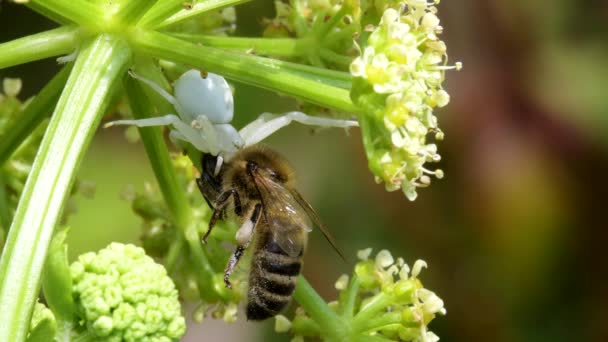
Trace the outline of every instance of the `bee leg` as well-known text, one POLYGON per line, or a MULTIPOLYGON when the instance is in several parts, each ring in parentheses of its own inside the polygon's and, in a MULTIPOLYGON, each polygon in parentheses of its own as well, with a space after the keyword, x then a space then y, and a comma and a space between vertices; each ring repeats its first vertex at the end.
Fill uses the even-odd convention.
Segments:
POLYGON ((218 194, 222 191, 220 179, 215 175, 216 169, 218 168, 220 157, 217 157, 210 154, 204 153, 201 159, 201 172, 200 177, 196 179, 198 187, 200 191, 203 195, 212 209, 214 209, 210 202, 213 202, 217 198, 218 194))
POLYGON ((232 196, 234 199, 235 213, 240 216, 242 215, 242 208, 239 194, 235 189, 231 189, 226 191, 219 195, 216 202, 216 207, 215 207, 211 218, 209 224, 208 229, 202 239, 203 244, 207 242, 207 239, 216 223, 219 220, 224 216, 225 209, 229 199, 232 196))
POLYGON ((258 203, 254 208, 250 219, 245 222, 237 232, 236 239, 239 244, 236 249, 234 253, 231 257, 226 267, 224 275, 224 281, 227 288, 232 288, 229 278, 234 269, 238 263, 246 248, 247 248, 253 237, 253 232, 259 220, 261 212, 262 205, 258 203))

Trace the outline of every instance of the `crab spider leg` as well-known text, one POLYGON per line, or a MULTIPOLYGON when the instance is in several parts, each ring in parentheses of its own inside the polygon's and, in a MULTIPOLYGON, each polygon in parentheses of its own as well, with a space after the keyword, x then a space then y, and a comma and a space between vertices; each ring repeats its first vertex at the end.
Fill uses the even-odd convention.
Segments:
MULTIPOLYGON (((178 104, 177 99, 167 92, 164 89, 154 82, 143 77, 137 74, 131 70, 128 71, 128 72, 130 76, 148 85, 149 86, 165 99, 175 107, 178 107, 178 104)), ((179 112, 179 108, 176 108, 178 111, 179 112)))
POLYGON ((174 137, 190 142, 199 150, 210 153, 217 153, 217 145, 212 143, 199 131, 183 122, 177 115, 171 114, 163 116, 143 119, 135 120, 119 120, 106 123, 103 128, 107 128, 116 125, 134 125, 139 127, 162 126, 172 125, 179 134, 174 137))
POLYGON ((358 126, 357 121, 315 117, 307 115, 301 112, 294 111, 278 115, 267 113, 262 114, 260 117, 243 128, 239 132, 244 141, 246 146, 256 144, 281 128, 286 126, 294 120, 303 124, 312 125, 323 127, 340 127, 344 128, 358 126))

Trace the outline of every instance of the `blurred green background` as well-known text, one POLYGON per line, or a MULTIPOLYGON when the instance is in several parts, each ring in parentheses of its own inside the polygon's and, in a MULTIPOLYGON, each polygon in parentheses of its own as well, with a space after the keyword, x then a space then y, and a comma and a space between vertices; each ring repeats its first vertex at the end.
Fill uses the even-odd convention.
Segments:
MULTIPOLYGON (((449 315, 435 320, 430 327, 445 341, 608 341, 608 223, 602 212, 608 209, 608 46, 608 1, 446 0, 438 7, 451 60, 464 62, 462 72, 448 72, 446 87, 453 101, 437 115, 447 138, 439 146, 446 178, 421 191, 417 202, 408 202, 402 193, 388 193, 375 184, 367 168, 358 129, 347 135, 338 129, 316 132, 297 124, 274 135, 267 143, 287 156, 298 172, 299 187, 318 212, 348 256, 360 249, 372 246, 376 251, 386 248, 410 262, 422 257, 431 267, 421 275, 425 285, 443 297, 449 315)), ((120 194, 128 184, 142 190, 144 182, 155 182, 141 145, 127 143, 121 129, 100 130, 82 166, 79 179, 96 183, 95 198, 76 198, 77 213, 71 218, 70 255, 98 249, 113 241, 138 241, 140 223, 120 194)), ((328 300, 334 297, 333 283, 341 273, 350 273, 352 264, 343 264, 318 232, 312 233, 303 273, 328 300)), ((245 340, 288 341, 289 336, 272 333, 272 321, 264 324, 207 322, 199 326, 191 325, 186 341, 241 341, 245 340)), ((236 124, 240 126, 266 110, 277 112, 293 108, 291 100, 236 84, 236 124)), ((0 13, 0 42, 51 28, 55 25, 21 7, 4 1, 0 13)), ((24 81, 23 99, 37 92, 59 67, 53 59, 0 71, 0 77, 21 77, 24 81)), ((238 7, 239 35, 257 35, 261 29, 260 18, 274 16, 272 1, 256 1, 238 7)))

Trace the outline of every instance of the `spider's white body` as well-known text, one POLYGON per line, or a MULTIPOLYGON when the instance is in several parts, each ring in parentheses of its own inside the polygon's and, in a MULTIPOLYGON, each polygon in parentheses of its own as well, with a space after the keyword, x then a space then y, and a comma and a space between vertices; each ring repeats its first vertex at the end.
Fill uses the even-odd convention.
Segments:
POLYGON ((225 160, 229 160, 238 149, 258 143, 276 131, 294 121, 309 125, 325 127, 340 127, 344 128, 358 126, 357 121, 326 118, 309 116, 301 112, 290 112, 279 115, 265 113, 238 131, 230 123, 234 114, 234 105, 232 93, 228 84, 222 76, 210 73, 203 77, 199 71, 193 69, 183 74, 175 83, 174 96, 168 93, 155 83, 131 72, 130 75, 150 86, 174 106, 177 114, 168 114, 163 116, 136 120, 121 120, 110 122, 105 126, 120 125, 135 125, 139 127, 172 125, 173 129, 170 133, 171 140, 180 140, 189 142, 199 150, 203 152, 215 155, 225 160))

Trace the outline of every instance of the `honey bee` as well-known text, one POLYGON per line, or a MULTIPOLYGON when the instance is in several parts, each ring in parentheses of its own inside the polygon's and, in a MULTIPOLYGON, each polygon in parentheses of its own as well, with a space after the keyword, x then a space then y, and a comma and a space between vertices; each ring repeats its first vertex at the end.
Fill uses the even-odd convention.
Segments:
POLYGON ((295 289, 297 277, 301 271, 303 254, 307 243, 307 234, 311 231, 313 224, 320 228, 327 239, 338 253, 342 255, 315 212, 295 188, 294 171, 285 159, 272 150, 258 145, 254 145, 240 150, 228 161, 224 161, 218 168, 218 158, 210 154, 203 154, 201 176, 196 180, 200 190, 213 211, 208 230, 202 239, 205 243, 216 222, 226 216, 229 207, 233 209, 241 228, 236 232, 237 248, 229 260, 225 270, 224 281, 227 287, 231 287, 230 276, 249 244, 253 241, 253 252, 249 276, 248 299, 246 313, 248 320, 262 320, 275 316, 288 305, 295 289))

